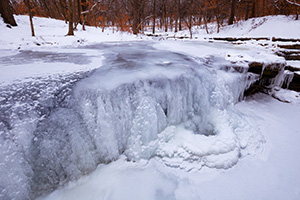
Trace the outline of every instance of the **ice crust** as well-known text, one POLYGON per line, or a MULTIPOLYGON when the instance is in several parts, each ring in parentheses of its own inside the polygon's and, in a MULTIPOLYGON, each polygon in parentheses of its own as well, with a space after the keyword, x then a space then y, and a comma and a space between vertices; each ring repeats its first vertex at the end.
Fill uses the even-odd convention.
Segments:
MULTIPOLYGON (((224 58, 220 57, 213 58, 231 69, 223 72, 224 65, 217 68, 205 59, 196 61, 191 57, 178 53, 154 49, 142 43, 133 44, 111 45, 107 50, 106 59, 103 63, 103 67, 96 70, 87 78, 80 80, 83 75, 78 75, 56 80, 56 87, 35 83, 39 87, 23 87, 35 89, 27 94, 20 93, 20 99, 27 97, 21 106, 22 101, 17 98, 9 100, 13 95, 1 97, 3 102, 1 109, 1 125, 0 197, 6 199, 19 199, 34 198, 54 190, 57 187, 91 172, 101 163, 108 163, 117 159, 123 154, 130 161, 148 160, 154 157, 159 159, 168 166, 179 168, 187 171, 198 170, 203 167, 223 169, 227 169, 236 164, 241 157, 258 152, 264 140, 253 124, 245 120, 242 114, 234 109, 234 104, 242 98, 244 90, 253 82, 249 74, 236 71, 233 65, 224 58)), ((22 90, 19 85, 15 91, 22 90)), ((99 46, 92 46, 88 48, 99 48, 99 46)))

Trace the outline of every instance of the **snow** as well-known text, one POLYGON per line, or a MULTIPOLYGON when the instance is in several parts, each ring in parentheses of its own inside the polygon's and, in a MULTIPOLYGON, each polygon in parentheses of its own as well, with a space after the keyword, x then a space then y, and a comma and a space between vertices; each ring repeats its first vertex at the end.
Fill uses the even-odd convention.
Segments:
MULTIPOLYGON (((285 59, 277 56, 271 53, 267 54, 265 49, 256 48, 258 46, 246 45, 234 46, 230 44, 222 42, 206 43, 208 42, 197 42, 195 46, 195 41, 177 41, 176 43, 166 40, 168 41, 162 41, 159 43, 155 44, 155 48, 169 50, 190 55, 199 58, 204 58, 216 56, 221 57, 233 63, 237 63, 238 65, 242 65, 246 63, 255 61, 265 63, 267 64, 272 62, 285 63, 285 59)), ((216 63, 216 65, 220 65, 220 63, 216 63)))
POLYGON ((222 36, 241 37, 239 36, 248 37, 267 37, 272 38, 270 37, 289 38, 300 38, 299 34, 300 24, 300 20, 293 20, 294 16, 286 16, 281 15, 277 16, 269 16, 251 19, 246 21, 242 21, 232 25, 223 27, 220 32, 215 36, 222 36))
POLYGON ((287 61, 287 65, 291 66, 295 68, 299 68, 300 70, 300 61, 287 61))
MULTIPOLYGON (((258 94, 240 102, 243 93, 255 79, 246 73, 249 62, 255 62, 285 64, 285 60, 275 55, 270 51, 251 43, 238 46, 222 42, 209 43, 202 40, 166 41, 153 40, 141 35, 134 36, 111 29, 102 32, 99 28, 87 27, 87 31, 76 30, 74 37, 66 37, 67 25, 62 21, 43 18, 33 18, 38 37, 30 37, 28 16, 16 16, 18 26, 8 30, 0 20, 0 66, 1 70, 0 87, 0 176, 0 199, 33 199, 42 195, 41 199, 91 199, 281 199, 300 199, 299 149, 300 133, 298 129, 300 97, 298 92, 274 88, 272 95, 283 102, 263 94, 258 94)), ((232 36, 237 34, 272 37, 274 33, 288 38, 296 36, 297 31, 270 33, 269 28, 278 28, 274 24, 297 27, 299 23, 281 15, 242 22, 221 31, 232 36)), ((273 82, 284 82, 283 76, 273 82)))
MULTIPOLYGON (((263 37, 270 38, 274 37, 279 38, 300 38, 299 34, 300 24, 299 20, 294 20, 296 16, 290 16, 279 15, 275 16, 267 16, 250 19, 246 20, 242 20, 232 25, 228 25, 224 24, 220 27, 219 34, 217 31, 217 24, 214 22, 208 24, 208 35, 206 31, 204 24, 200 25, 202 26, 194 25, 192 29, 193 37, 194 39, 203 40, 203 38, 220 37, 233 37, 239 38, 243 37, 248 38, 254 37, 256 38, 263 37)), ((163 29, 160 30, 156 30, 156 34, 170 39, 174 38, 185 37, 189 38, 191 36, 187 28, 174 34, 174 30, 169 29, 166 33, 163 29)), ((144 32, 151 35, 153 30, 148 30, 144 32)))
MULTIPOLYGON (((42 18, 34 17, 33 20, 35 29, 36 37, 31 37, 29 22, 28 16, 15 16, 18 27, 6 28, 2 19, 0 21, 1 30, 0 35, 0 43, 1 49, 11 49, 15 50, 20 49, 31 49, 36 48, 40 49, 40 46, 51 48, 59 46, 78 46, 103 42, 128 41, 151 40, 153 39, 141 34, 137 36, 135 36, 129 33, 119 31, 115 28, 105 28, 104 32, 102 32, 102 28, 98 28, 86 26, 87 31, 83 31, 81 25, 78 26, 74 36, 67 37, 66 34, 69 26, 64 21, 47 18, 42 18)), ((300 24, 299 20, 293 20, 293 16, 288 16, 279 15, 277 16, 268 16, 241 21, 233 25, 224 25, 221 29, 219 33, 216 33, 216 24, 214 23, 209 24, 210 28, 210 34, 206 34, 204 27, 195 26, 193 29, 193 38, 200 40, 209 37, 268 37, 271 39, 272 37, 293 38, 299 38, 299 34, 300 24)), ((174 36, 189 36, 189 33, 186 29, 177 33, 171 32, 162 32, 158 31, 158 35, 167 36, 171 38, 174 36)))
MULTIPOLYGON (((299 171, 300 161, 298 156, 300 133, 297 127, 300 112, 299 105, 299 96, 297 102, 289 104, 279 102, 269 96, 263 95, 257 95, 252 98, 237 104, 236 108, 245 115, 246 119, 256 123, 257 128, 263 133, 266 142, 262 152, 242 158, 236 166, 226 170, 218 170, 206 168, 196 171, 186 171, 175 168, 171 168, 162 164, 159 159, 155 158, 148 161, 144 160, 136 162, 127 162, 126 158, 122 157, 117 161, 107 165, 100 165, 91 175, 84 177, 77 182, 69 183, 66 187, 56 191, 44 199, 49 200, 55 199, 59 200, 78 199, 133 199, 137 197, 141 199, 253 199, 281 199, 285 198, 293 200, 299 199, 300 193, 299 171)), ((178 143, 184 143, 188 140, 189 135, 178 138, 178 143)), ((178 134, 182 135, 187 132, 178 126, 178 134)), ((190 141, 188 146, 194 146, 190 144, 197 144, 198 141, 190 141)))
POLYGON ((40 48, 40 46, 44 47, 51 48, 59 46, 79 46, 83 44, 90 44, 102 42, 129 41, 139 40, 138 36, 132 36, 134 35, 125 32, 121 32, 108 28, 103 33, 100 28, 86 26, 87 31, 83 31, 81 25, 78 25, 77 29, 75 32, 75 36, 66 36, 68 29, 68 24, 61 20, 57 20, 48 18, 44 18, 34 17, 33 20, 35 31, 36 37, 31 37, 31 33, 28 16, 19 16, 15 16, 18 27, 6 28, 2 19, 0 21, 1 30, 0 35, 0 43, 1 49, 14 49, 12 50, 22 49, 31 50, 35 48, 40 48))
POLYGON ((99 51, 97 55, 92 51, 87 51, 83 54, 81 50, 71 50, 66 49, 58 51, 59 50, 51 51, 48 50, 44 51, 36 52, 28 50, 17 51, 1 50, 0 60, 1 64, 1 75, 0 84, 5 85, 13 83, 20 82, 28 81, 34 77, 45 77, 62 74, 68 74, 78 72, 90 71, 101 66, 104 58, 99 51))
POLYGON ((282 101, 288 103, 297 103, 299 104, 300 99, 299 92, 292 91, 284 89, 280 89, 280 90, 274 92, 273 95, 273 96, 282 101))

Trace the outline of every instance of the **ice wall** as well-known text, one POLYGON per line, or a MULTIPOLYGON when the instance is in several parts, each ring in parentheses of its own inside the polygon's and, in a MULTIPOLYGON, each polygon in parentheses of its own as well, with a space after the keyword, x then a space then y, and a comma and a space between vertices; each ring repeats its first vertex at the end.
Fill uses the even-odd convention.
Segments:
MULTIPOLYGON (((240 72, 229 65, 228 70, 213 67, 208 63, 195 62, 193 59, 181 54, 138 47, 118 48, 118 52, 113 51, 109 53, 104 67, 97 70, 89 77, 79 81, 84 75, 64 77, 54 81, 46 80, 40 82, 36 81, 25 86, 16 86, 14 93, 1 97, 1 129, 0 148, 1 152, 0 161, 0 199, 32 199, 51 191, 69 181, 74 180, 94 170, 98 164, 111 162, 123 154, 131 161, 156 157, 170 167, 179 167, 185 170, 192 170, 195 166, 227 169, 234 165, 247 149, 247 153, 258 149, 263 140, 250 123, 244 121, 242 115, 234 110, 233 106, 242 96, 244 91, 253 81, 250 74, 240 72)), ((2 91, 11 91, 10 87, 2 91)))
MULTIPOLYGON (((32 154, 33 145, 36 139, 35 134, 38 130, 39 125, 44 119, 48 118, 55 109, 65 107, 70 96, 71 88, 73 84, 87 75, 86 73, 76 73, 66 76, 51 76, 47 78, 39 78, 23 82, 5 86, 0 88, 0 175, 0 199, 31 199, 32 190, 30 182, 34 173, 31 161, 35 159, 32 154)), ((46 169, 41 173, 47 173, 46 169)), ((42 133, 44 136, 46 133, 42 133)))

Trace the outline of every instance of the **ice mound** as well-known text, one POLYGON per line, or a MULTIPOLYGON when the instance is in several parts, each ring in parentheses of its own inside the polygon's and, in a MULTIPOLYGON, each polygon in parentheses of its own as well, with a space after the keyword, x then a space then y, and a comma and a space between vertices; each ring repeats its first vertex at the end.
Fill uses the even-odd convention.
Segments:
POLYGON ((239 158, 247 154, 256 153, 263 141, 262 135, 251 124, 243 120, 243 116, 235 111, 233 104, 237 102, 249 84, 248 75, 244 73, 228 72, 221 70, 211 69, 180 54, 164 52, 167 57, 173 57, 173 60, 180 60, 180 63, 164 61, 158 63, 159 53, 146 51, 147 55, 139 52, 143 59, 149 62, 140 65, 134 64, 123 53, 116 56, 117 63, 112 67, 102 68, 95 72, 93 76, 78 84, 74 91, 76 102, 76 112, 80 114, 86 123, 88 133, 95 143, 95 151, 102 149, 98 159, 106 162, 117 159, 120 154, 125 154, 129 160, 136 161, 142 159, 149 159, 153 157, 159 157, 168 166, 184 168, 184 170, 199 169, 204 166, 212 168, 218 168, 227 169, 237 163, 239 158), (153 60, 147 60, 150 56, 153 60))
MULTIPOLYGON (((260 131, 255 128, 250 122, 244 120, 242 114, 232 111, 213 109, 208 115, 211 120, 208 121, 211 130, 213 130, 214 134, 208 136, 201 134, 196 134, 183 125, 181 126, 171 126, 164 130, 160 135, 161 138, 169 138, 169 140, 162 140, 158 149, 157 154, 167 166, 183 169, 187 171, 194 170, 199 170, 203 167, 222 169, 227 169, 235 165, 240 158, 250 154, 255 155, 261 150, 261 146, 264 142, 264 138, 260 135, 260 131)), ((205 125, 201 128, 208 128, 205 125)))
MULTIPOLYGON (((234 108, 234 104, 242 97, 245 90, 253 80, 245 73, 241 73, 233 69, 225 71, 220 67, 215 67, 216 62, 211 63, 201 59, 196 61, 190 57, 179 53, 154 49, 141 43, 131 45, 111 45, 104 54, 105 60, 102 67, 94 71, 90 76, 79 81, 73 81, 54 87, 42 86, 34 89, 34 93, 30 91, 23 96, 12 101, 5 97, 1 109, 5 111, 0 123, 1 131, 1 168, 0 193, 3 198, 30 199, 43 195, 70 181, 75 180, 93 171, 101 163, 107 163, 117 160, 122 154, 130 161, 148 160, 155 157, 159 159, 168 166, 181 168, 186 171, 193 170, 198 170, 204 167, 226 169, 235 165, 242 156, 249 154, 253 154, 260 149, 263 139, 258 130, 239 113, 234 108), (53 92, 46 91, 52 88, 53 92), (24 102, 20 103, 24 97, 24 102)), ((224 58, 215 58, 228 66, 233 65, 224 58)))

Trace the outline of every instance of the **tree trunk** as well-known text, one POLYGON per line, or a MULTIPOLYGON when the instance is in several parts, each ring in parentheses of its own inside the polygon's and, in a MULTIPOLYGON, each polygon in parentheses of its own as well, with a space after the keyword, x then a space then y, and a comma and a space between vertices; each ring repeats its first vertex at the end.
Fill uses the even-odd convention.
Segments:
POLYGON ((73 19, 73 4, 72 0, 68 0, 68 7, 69 17, 68 15, 69 23, 69 30, 67 35, 69 36, 73 36, 74 34, 73 19))
POLYGON ((256 16, 256 0, 252 0, 252 7, 251 14, 251 18, 255 18, 256 16))
POLYGON ((179 31, 183 30, 182 29, 182 16, 181 5, 180 0, 177 1, 178 3, 177 7, 178 5, 178 9, 179 23, 179 31))
POLYGON ((139 21, 140 11, 139 13, 140 7, 139 0, 134 0, 133 3, 133 24, 132 26, 133 34, 138 34, 139 31, 138 30, 139 21))
MULTIPOLYGON (((87 10, 88 10, 87 4, 86 0, 81 0, 81 11, 83 12, 87 10)), ((83 16, 82 24, 82 28, 85 32, 86 28, 85 30, 86 15, 88 14, 84 13, 83 16)))
POLYGON ((29 18, 30 22, 31 31, 33 38, 35 35, 34 28, 33 24, 32 15, 30 1, 29 0, 25 0, 26 5, 28 9, 29 18))
POLYGON ((207 14, 205 11, 205 14, 203 18, 204 20, 206 33, 209 34, 209 32, 207 24, 207 14))
POLYGON ((216 20, 217 22, 217 33, 219 33, 220 29, 220 19, 218 15, 218 12, 216 11, 214 11, 216 20))
POLYGON ((72 0, 72 4, 73 8, 72 10, 73 14, 73 30, 76 30, 77 28, 77 16, 76 18, 77 13, 76 4, 76 0, 72 0))
POLYGON ((178 17, 176 15, 175 24, 175 33, 178 32, 178 17))
MULTIPOLYGON (((299 19, 298 6, 296 6, 296 16, 295 20, 298 20, 299 19)), ((296 0, 294 0, 294 4, 296 4, 296 0)))
POLYGON ((232 25, 234 20, 235 12, 235 0, 231 0, 231 7, 230 14, 228 22, 228 25, 232 25))
POLYGON ((14 18, 10 3, 9 4, 9 0, 0 0, 0 14, 4 21, 6 23, 12 26, 17 26, 17 24, 14 18))
POLYGON ((168 23, 167 8, 167 1, 165 0, 163 2, 163 16, 164 20, 165 32, 169 31, 168 30, 168 23))
POLYGON ((152 29, 152 33, 155 34, 155 30, 156 16, 156 0, 153 0, 153 22, 152 29))
POLYGON ((198 25, 201 26, 202 22, 202 18, 203 17, 199 16, 198 21, 198 25))
POLYGON ((263 0, 262 3, 262 15, 265 16, 265 0, 263 0))
POLYGON ((248 20, 249 18, 249 6, 250 6, 248 2, 247 3, 246 7, 245 20, 248 20))
POLYGON ((81 11, 82 13, 81 6, 81 0, 77 0, 77 22, 81 24, 82 24, 81 11))
POLYGON ((188 18, 188 27, 190 35, 190 39, 192 39, 192 29, 193 23, 192 19, 193 21, 191 14, 188 18))

